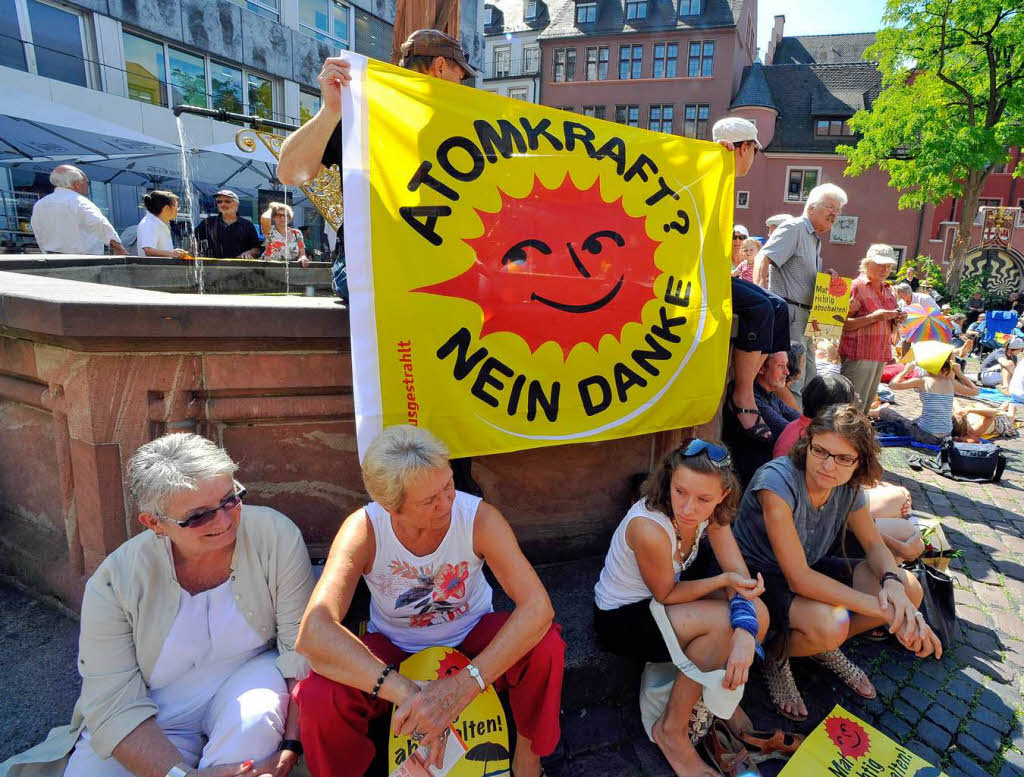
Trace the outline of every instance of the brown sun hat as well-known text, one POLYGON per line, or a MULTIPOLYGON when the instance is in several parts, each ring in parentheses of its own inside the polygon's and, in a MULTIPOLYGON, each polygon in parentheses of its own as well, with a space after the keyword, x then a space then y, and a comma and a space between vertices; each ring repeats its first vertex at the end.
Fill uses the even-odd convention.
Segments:
POLYGON ((435 29, 421 29, 413 32, 401 46, 402 59, 410 56, 443 57, 456 62, 461 66, 468 76, 480 76, 479 72, 470 65, 464 50, 457 39, 435 29))

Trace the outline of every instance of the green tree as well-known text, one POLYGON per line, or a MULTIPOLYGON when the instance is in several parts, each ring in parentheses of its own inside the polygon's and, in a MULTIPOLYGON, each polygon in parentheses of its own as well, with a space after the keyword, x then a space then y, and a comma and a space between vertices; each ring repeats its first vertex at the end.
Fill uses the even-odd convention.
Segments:
POLYGON ((890 175, 890 186, 901 190, 900 208, 919 207, 951 197, 961 198, 963 206, 953 246, 948 282, 951 292, 959 287, 982 187, 993 166, 1009 161, 1008 147, 1024 145, 1024 0, 889 0, 875 45, 868 49, 864 57, 878 61, 884 89, 867 111, 858 111, 849 124, 861 137, 856 146, 838 149, 848 160, 847 175, 856 176, 876 166, 890 175))

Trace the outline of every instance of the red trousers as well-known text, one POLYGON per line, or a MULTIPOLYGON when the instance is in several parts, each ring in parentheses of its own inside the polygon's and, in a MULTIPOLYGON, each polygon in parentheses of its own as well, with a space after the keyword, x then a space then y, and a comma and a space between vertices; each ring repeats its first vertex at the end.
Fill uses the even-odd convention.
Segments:
MULTIPOLYGON (((389 712, 392 705, 383 699, 372 699, 368 693, 312 672, 292 690, 299 709, 301 737, 311 777, 363 777, 373 759, 375 748, 367 734, 370 721, 389 712)), ((553 624, 540 642, 507 670, 493 685, 499 691, 507 690, 517 730, 530 740, 534 754, 545 756, 553 752, 560 738, 560 708, 565 646, 559 624, 553 624)), ((509 612, 494 612, 483 616, 458 649, 472 659, 484 650, 510 616, 509 612)), ((372 653, 386 663, 397 666, 408 656, 380 633, 365 634, 362 640, 372 653)))

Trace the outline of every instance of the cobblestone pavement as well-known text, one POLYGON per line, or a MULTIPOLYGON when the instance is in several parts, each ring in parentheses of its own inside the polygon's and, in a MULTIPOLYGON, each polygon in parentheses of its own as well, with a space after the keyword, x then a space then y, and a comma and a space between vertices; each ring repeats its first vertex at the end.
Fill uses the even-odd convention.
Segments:
MULTIPOLYGON (((770 706, 763 678, 755 664, 744 705, 758 728, 792 727, 808 733, 837 702, 955 777, 1024 777, 1024 516, 1024 439, 1001 442, 1010 462, 1001 484, 954 483, 928 471, 918 473, 909 468, 910 449, 890 448, 883 452, 886 480, 910 488, 917 513, 941 518, 949 541, 964 554, 953 563, 958 613, 963 629, 962 638, 940 660, 918 660, 897 645, 854 640, 844 650, 871 675, 880 696, 872 701, 862 700, 830 674, 806 660, 794 660, 794 673, 811 713, 806 724, 792 724, 777 716, 770 706)), ((5 693, 0 694, 0 761, 43 738, 48 727, 67 722, 78 688, 74 666, 77 628, 75 622, 9 588, 0 585, 0 672, 5 693)), ((631 701, 620 706, 600 705, 564 712, 562 743, 545 764, 549 777, 668 777, 672 771, 641 729, 636 703, 631 701)), ((899 394, 898 410, 910 420, 917 416, 916 396, 899 394)), ((782 765, 772 761, 762 765, 762 774, 774 775, 782 765)))

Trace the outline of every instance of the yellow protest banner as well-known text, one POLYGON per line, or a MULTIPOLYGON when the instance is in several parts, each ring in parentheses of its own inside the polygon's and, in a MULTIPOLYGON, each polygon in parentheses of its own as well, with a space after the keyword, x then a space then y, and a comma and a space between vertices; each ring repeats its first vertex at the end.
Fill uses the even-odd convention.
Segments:
POLYGON ((841 338, 843 327, 849 311, 852 279, 839 277, 833 278, 829 273, 817 273, 812 306, 805 331, 805 336, 837 339, 841 338))
POLYGON ((348 53, 354 81, 343 93, 343 184, 346 208, 345 243, 351 298, 350 313, 358 440, 361 454, 384 426, 407 423, 427 426, 445 440, 454 456, 491 453, 567 443, 609 439, 705 423, 716 412, 725 378, 731 317, 729 260, 734 174, 733 155, 715 144, 631 128, 468 88, 348 53))
POLYGON ((811 775, 826 777, 945 777, 944 772, 893 741, 837 704, 823 722, 816 727, 781 771, 778 777, 807 777, 811 775))

